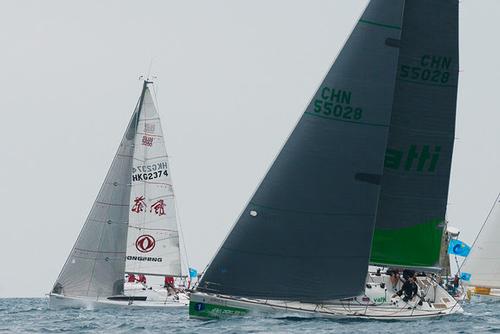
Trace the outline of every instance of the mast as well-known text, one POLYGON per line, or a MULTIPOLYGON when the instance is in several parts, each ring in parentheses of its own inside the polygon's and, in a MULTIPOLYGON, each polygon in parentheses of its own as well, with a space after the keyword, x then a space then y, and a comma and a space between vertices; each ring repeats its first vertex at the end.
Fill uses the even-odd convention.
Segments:
MULTIPOLYGON (((147 89, 149 84, 153 84, 153 82, 148 79, 145 79, 143 83, 143 85, 140 97, 138 108, 137 112, 138 116, 140 116, 141 111, 143 106, 144 98, 147 89)), ((137 122, 139 119, 139 117, 138 117, 137 118, 137 122)))

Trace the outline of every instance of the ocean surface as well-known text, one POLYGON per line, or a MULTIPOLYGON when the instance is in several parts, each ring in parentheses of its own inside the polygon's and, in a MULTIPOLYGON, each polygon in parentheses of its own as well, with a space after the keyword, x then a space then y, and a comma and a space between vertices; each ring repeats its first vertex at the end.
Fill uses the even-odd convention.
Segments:
POLYGON ((477 302, 464 305, 465 313, 432 320, 398 321, 340 320, 287 317, 253 316, 220 320, 205 321, 189 319, 187 309, 171 310, 149 310, 111 309, 98 311, 71 309, 60 311, 50 310, 46 299, 35 298, 31 299, 0 299, 0 333, 146 333, 312 333, 467 333, 500 333, 500 302, 495 303, 477 302))

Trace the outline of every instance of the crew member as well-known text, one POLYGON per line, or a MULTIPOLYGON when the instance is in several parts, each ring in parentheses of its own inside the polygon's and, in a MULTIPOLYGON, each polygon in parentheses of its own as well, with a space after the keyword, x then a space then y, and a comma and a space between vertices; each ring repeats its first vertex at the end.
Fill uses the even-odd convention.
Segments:
POLYGON ((403 272, 403 279, 406 280, 407 280, 415 275, 415 271, 410 269, 404 269, 403 272))
POLYGON ((397 291, 397 286, 399 282, 400 278, 399 270, 398 270, 395 268, 389 268, 386 272, 386 274, 390 276, 390 280, 392 287, 394 291, 397 291))
POLYGON ((165 276, 164 281, 164 286, 167 290, 168 294, 171 295, 176 293, 174 277, 170 276, 165 276))
POLYGON ((455 274, 453 281, 453 294, 456 294, 458 290, 459 286, 460 279, 458 275, 459 274, 455 274))
POLYGON ((413 277, 410 277, 404 282, 402 288, 395 294, 401 297, 404 293, 403 302, 407 302, 411 300, 417 295, 418 291, 418 287, 416 283, 416 279, 415 276, 411 276, 413 277))
POLYGON ((130 283, 135 283, 136 279, 134 274, 132 273, 131 273, 127 275, 129 276, 128 277, 127 282, 130 283))
POLYGON ((174 277, 170 276, 165 276, 164 281, 164 287, 168 287, 169 286, 174 287, 174 277))

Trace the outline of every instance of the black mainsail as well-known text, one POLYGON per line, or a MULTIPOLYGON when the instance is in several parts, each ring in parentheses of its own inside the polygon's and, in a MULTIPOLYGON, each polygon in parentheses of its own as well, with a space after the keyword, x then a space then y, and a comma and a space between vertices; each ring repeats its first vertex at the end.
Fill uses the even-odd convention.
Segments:
POLYGON ((404 0, 373 0, 368 6, 320 87, 263 180, 209 266, 198 287, 199 291, 239 296, 272 298, 286 300, 321 301, 358 295, 363 291, 367 271, 389 126, 395 88, 404 0))
POLYGON ((438 267, 441 241, 445 220, 454 138, 459 62, 458 55, 458 0, 406 0, 404 11, 397 79, 382 183, 371 257, 371 263, 407 267, 438 267))

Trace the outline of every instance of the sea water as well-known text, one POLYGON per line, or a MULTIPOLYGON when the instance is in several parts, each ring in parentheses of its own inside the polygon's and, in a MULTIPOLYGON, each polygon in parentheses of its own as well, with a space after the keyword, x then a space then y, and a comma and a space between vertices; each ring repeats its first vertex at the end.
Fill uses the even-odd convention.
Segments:
POLYGON ((53 310, 49 309, 47 299, 0 299, 0 333, 62 333, 67 332, 84 333, 248 333, 396 333, 481 333, 500 332, 500 302, 476 302, 463 304, 466 313, 429 320, 395 321, 373 321, 364 319, 354 320, 339 320, 277 316, 253 316, 206 321, 189 319, 186 308, 176 309, 146 309, 136 310, 124 308, 97 310, 83 310, 79 309, 53 310))

